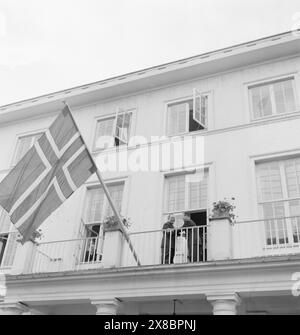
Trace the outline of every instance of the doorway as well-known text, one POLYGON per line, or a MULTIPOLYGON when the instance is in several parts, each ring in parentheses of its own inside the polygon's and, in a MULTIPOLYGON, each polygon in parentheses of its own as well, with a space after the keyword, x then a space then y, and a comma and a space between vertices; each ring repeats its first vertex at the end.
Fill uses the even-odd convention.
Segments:
POLYGON ((199 241, 200 239, 199 248, 199 255, 202 259, 202 261, 206 261, 207 259, 207 212, 205 209, 204 211, 200 211, 190 212, 190 216, 191 220, 193 220, 197 226, 202 227, 200 228, 199 229, 199 241))

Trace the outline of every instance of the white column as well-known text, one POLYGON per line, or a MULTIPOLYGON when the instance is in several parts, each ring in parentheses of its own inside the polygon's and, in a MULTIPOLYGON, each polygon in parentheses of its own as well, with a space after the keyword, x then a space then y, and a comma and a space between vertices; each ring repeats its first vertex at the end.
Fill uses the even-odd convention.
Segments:
POLYGON ((10 273, 14 275, 29 273, 33 258, 35 245, 32 241, 28 241, 23 245, 20 243, 18 244, 15 256, 13 265, 10 273))
POLYGON ((208 260, 213 261, 232 259, 232 226, 231 221, 227 218, 214 218, 210 220, 208 231, 207 242, 208 254, 208 260))
POLYGON ((241 302, 240 298, 239 297, 236 293, 224 293, 226 294, 207 295, 207 300, 212 304, 213 308, 213 314, 216 315, 236 315, 237 313, 237 307, 241 302))
POLYGON ((0 303, 0 315, 20 315, 27 311, 27 308, 23 305, 19 303, 6 303, 2 302, 4 303, 0 303))
POLYGON ((119 302, 115 299, 108 300, 104 300, 100 299, 101 300, 96 299, 98 300, 93 300, 91 301, 92 305, 95 305, 96 309, 96 315, 117 315, 117 313, 119 306, 119 302))
POLYGON ((106 231, 105 233, 104 246, 103 251, 102 266, 105 268, 119 267, 121 264, 121 257, 123 246, 123 239, 121 231, 117 230, 113 230, 115 231, 106 231))

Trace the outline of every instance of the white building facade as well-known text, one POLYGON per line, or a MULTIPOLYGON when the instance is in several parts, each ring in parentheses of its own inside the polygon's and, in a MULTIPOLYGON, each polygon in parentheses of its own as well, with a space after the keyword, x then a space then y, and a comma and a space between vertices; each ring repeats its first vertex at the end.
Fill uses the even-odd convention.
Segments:
POLYGON ((103 222, 112 212, 97 178, 93 176, 41 225, 43 237, 36 243, 27 243, 23 246, 16 241, 18 235, 5 213, 1 211, 0 226, 0 270, 5 273, 7 292, 0 299, 0 314, 173 314, 206 314, 300 314, 300 301, 297 295, 297 273, 300 269, 300 41, 294 33, 284 33, 122 76, 21 102, 0 107, 0 181, 4 177, 53 121, 63 107, 63 100, 68 103, 84 139, 101 171, 114 201, 121 214, 132 222, 128 232, 141 264, 137 264, 120 231, 111 229, 104 232, 104 244, 100 244, 103 222), (174 260, 175 264, 165 259, 166 247, 161 241, 168 236, 161 229, 169 214, 188 212, 197 226, 189 230, 196 241, 192 257, 174 260), (213 202, 234 197, 236 222, 232 223, 227 219, 209 220, 213 202))

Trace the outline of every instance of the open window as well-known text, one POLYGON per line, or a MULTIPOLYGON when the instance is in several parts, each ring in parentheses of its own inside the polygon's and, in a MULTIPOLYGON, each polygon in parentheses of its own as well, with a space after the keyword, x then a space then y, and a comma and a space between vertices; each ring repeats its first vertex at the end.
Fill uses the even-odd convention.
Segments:
POLYGON ((180 134, 202 130, 207 129, 208 105, 209 96, 206 92, 205 94, 195 89, 194 93, 192 98, 182 100, 172 103, 168 104, 167 117, 167 132, 169 136, 179 135, 180 134))
POLYGON ((194 88, 193 107, 193 120, 197 123, 204 129, 206 128, 207 124, 207 119, 208 99, 208 95, 206 94, 202 94, 199 90, 195 89, 194 88))
POLYGON ((129 140, 130 136, 132 117, 132 111, 124 111, 119 109, 115 116, 101 119, 97 121, 96 136, 94 146, 96 150, 100 150, 115 146, 116 147, 124 145, 128 145, 129 140))

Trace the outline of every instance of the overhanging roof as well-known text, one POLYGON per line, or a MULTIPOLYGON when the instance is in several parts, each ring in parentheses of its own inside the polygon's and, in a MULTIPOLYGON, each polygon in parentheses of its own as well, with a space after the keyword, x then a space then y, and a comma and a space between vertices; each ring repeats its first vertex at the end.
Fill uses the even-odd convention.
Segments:
POLYGON ((289 57, 300 54, 300 35, 290 32, 280 34, 221 49, 211 52, 176 61, 134 72, 100 81, 49 94, 26 100, 21 101, 0 107, 0 123, 5 123, 24 118, 31 117, 58 110, 62 108, 62 101, 67 100, 70 106, 74 108, 99 101, 136 93, 147 90, 184 81, 192 80, 198 78, 213 75, 222 72, 241 67, 264 62, 274 59, 285 57, 289 57))

